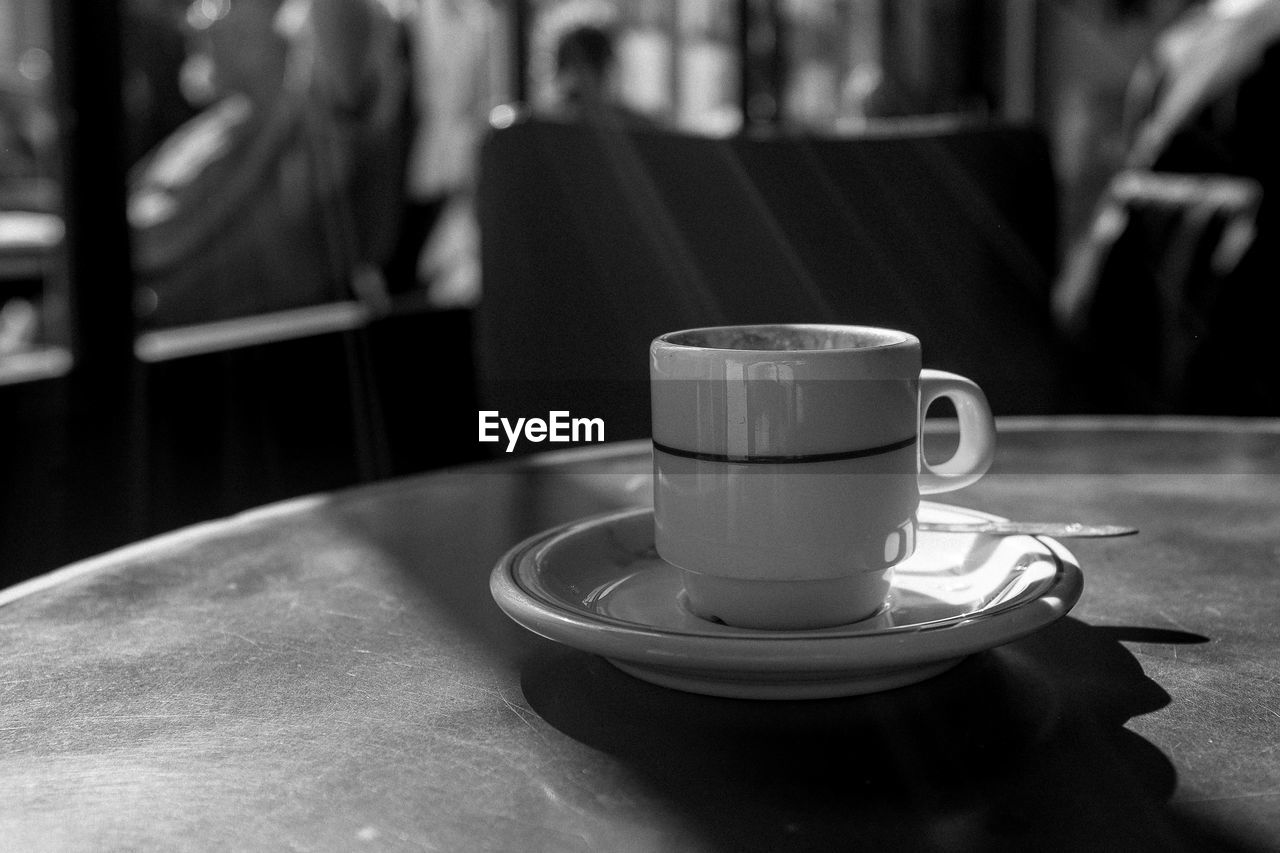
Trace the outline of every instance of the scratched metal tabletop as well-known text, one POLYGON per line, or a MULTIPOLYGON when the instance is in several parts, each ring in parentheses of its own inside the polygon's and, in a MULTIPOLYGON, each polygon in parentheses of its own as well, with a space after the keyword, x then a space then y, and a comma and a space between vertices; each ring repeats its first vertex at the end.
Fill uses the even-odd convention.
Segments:
POLYGON ((1001 420, 997 464, 979 484, 946 497, 948 502, 1013 517, 1111 521, 1140 527, 1137 538, 1066 542, 1084 570, 1085 592, 1070 616, 1037 633, 984 653, 929 681, 881 694, 810 702, 752 702, 680 693, 633 679, 599 658, 535 637, 508 620, 489 597, 489 570, 513 543, 556 523, 649 500, 649 448, 633 442, 450 470, 280 504, 131 546, 0 592, 0 846, 10 850, 482 850, 1181 849, 1274 850, 1280 842, 1280 421, 1146 420, 1001 420))

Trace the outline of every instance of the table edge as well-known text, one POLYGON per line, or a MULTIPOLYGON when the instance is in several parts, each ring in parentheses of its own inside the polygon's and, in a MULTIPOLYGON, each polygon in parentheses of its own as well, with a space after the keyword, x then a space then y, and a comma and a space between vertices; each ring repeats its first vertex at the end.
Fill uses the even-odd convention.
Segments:
MULTIPOLYGON (((474 473, 509 473, 641 456, 651 448, 649 439, 637 439, 542 452, 508 459, 496 459, 428 471, 337 490, 291 498, 166 532, 81 560, 0 589, 0 608, 19 600, 159 548, 173 547, 233 526, 259 522, 308 510, 329 503, 339 494, 366 493, 392 487, 411 479, 474 473)), ((1280 419, 1224 416, 1004 416, 996 418, 997 432, 1111 432, 1134 431, 1169 432, 1214 432, 1232 434, 1280 434, 1280 419)), ((954 420, 942 420, 929 424, 929 432, 945 432, 956 429, 954 420)))

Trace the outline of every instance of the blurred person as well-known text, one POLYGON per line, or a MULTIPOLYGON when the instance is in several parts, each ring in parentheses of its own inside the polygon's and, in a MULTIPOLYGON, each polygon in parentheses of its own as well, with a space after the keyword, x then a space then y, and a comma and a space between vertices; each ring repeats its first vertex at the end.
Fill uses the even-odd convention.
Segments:
POLYGON ((567 29, 556 44, 554 81, 555 101, 551 109, 553 114, 566 119, 643 126, 657 126, 656 120, 627 106, 621 98, 618 83, 618 63, 613 29, 605 25, 593 23, 582 23, 567 29))
POLYGON ((597 109, 616 100, 616 57, 613 37, 609 31, 601 27, 590 25, 582 25, 570 30, 562 36, 556 50, 556 76, 555 80, 560 107, 571 114, 597 109))
POLYGON ((1193 7, 1161 35, 1147 62, 1135 74, 1128 105, 1131 139, 1127 167, 1161 174, 1222 175, 1252 184, 1259 198, 1250 223, 1246 210, 1226 227, 1215 252, 1216 286, 1209 290, 1203 282, 1190 282, 1183 312, 1193 316, 1194 356, 1187 369, 1191 405, 1198 410, 1244 414, 1280 414, 1280 381, 1260 366, 1271 363, 1272 320, 1280 310, 1280 209, 1280 130, 1273 114, 1280 94, 1280 0, 1211 0, 1193 7))
POLYGON ((354 297, 381 305, 386 293, 377 269, 387 256, 398 218, 409 129, 407 57, 400 23, 378 0, 194 0, 187 12, 192 66, 201 69, 209 106, 176 130, 136 166, 131 179, 129 202, 140 321, 149 327, 210 321, 354 297))
POLYGON ((498 14, 488 0, 410 0, 409 22, 416 129, 409 156, 404 210, 396 245, 385 269, 389 286, 395 293, 425 288, 433 307, 467 307, 479 298, 478 230, 472 213, 479 151, 490 111, 500 102, 504 73, 498 14))
POLYGON ((1269 119, 1280 82, 1280 0, 1212 0, 1194 5, 1159 36, 1151 52, 1133 73, 1126 104, 1126 135, 1129 141, 1125 167, 1165 172, 1234 174, 1254 177, 1266 183, 1273 183, 1277 156, 1275 123, 1269 119))
POLYGON ((1123 167, 1095 213, 1092 230, 1073 248, 1053 297, 1060 326, 1087 347, 1096 346, 1095 335, 1114 324, 1132 328, 1140 316, 1103 317, 1104 307, 1123 295, 1153 288, 1167 315, 1154 340, 1167 350, 1177 345, 1177 361, 1165 366, 1185 388, 1175 404, 1192 410, 1249 414, 1280 414, 1280 383, 1257 366, 1269 362, 1270 319, 1280 308, 1277 205, 1280 140, 1272 115, 1280 85, 1280 0, 1210 0, 1192 5, 1161 34, 1132 77, 1126 101, 1126 153, 1123 167), (1145 198, 1125 199, 1124 188, 1150 186, 1145 198), (1230 195, 1244 199, 1227 209, 1214 201, 1230 195), (1176 208, 1166 199, 1185 195, 1176 208))

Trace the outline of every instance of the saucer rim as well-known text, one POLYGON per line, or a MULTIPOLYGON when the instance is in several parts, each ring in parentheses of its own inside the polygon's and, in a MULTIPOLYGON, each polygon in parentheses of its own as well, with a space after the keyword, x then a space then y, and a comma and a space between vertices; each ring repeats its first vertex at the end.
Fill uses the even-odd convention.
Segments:
MULTIPOLYGON (((1083 591, 1083 577, 1075 557, 1051 537, 1033 536, 1057 564, 1057 571, 1039 587, 993 609, 933 621, 873 629, 849 626, 791 631, 745 629, 713 634, 691 633, 618 620, 531 594, 520 581, 518 568, 536 556, 536 551, 568 536, 579 535, 653 512, 652 507, 639 506, 588 516, 535 533, 507 551, 490 573, 490 590, 497 604, 514 622, 540 636, 604 657, 686 671, 700 670, 727 673, 790 673, 794 678, 836 672, 850 673, 923 665, 961 657, 1021 638, 1067 615, 1083 591)), ((959 506, 922 501, 920 506, 935 506, 980 520, 1003 520, 999 516, 959 506)))
MULTIPOLYGON (((701 633, 647 625, 565 604, 560 598, 524 582, 518 569, 530 558, 536 561, 539 556, 532 551, 547 549, 577 533, 626 522, 641 515, 652 515, 651 508, 641 507, 612 511, 596 516, 590 516, 546 531, 512 564, 511 579, 525 596, 538 600, 546 607, 575 616, 584 615, 594 624, 605 624, 683 638, 731 639, 783 641, 909 633, 945 628, 964 619, 987 620, 1007 610, 1016 609, 1039 597, 1037 590, 1048 590, 1058 583, 1063 570, 1063 559, 1039 536, 1026 535, 1005 537, 1035 539, 1045 546, 1057 567, 1054 576, 1038 581, 1033 589, 1025 590, 1012 600, 968 612, 926 621, 878 627, 871 624, 872 619, 892 607, 886 602, 869 616, 851 623, 808 629, 762 629, 722 625, 715 632, 701 633)), ((921 507, 940 507, 979 520, 1001 521, 1005 519, 978 513, 964 508, 922 501, 921 507)), ((921 532, 924 537, 956 534, 921 532)))

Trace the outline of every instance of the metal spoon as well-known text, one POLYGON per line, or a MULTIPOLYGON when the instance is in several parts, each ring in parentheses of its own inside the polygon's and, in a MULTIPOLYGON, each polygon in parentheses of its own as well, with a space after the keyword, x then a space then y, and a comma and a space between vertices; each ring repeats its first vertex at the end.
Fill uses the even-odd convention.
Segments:
POLYGON ((954 523, 921 521, 918 526, 920 530, 935 532, 946 532, 1000 535, 1042 535, 1059 538, 1110 537, 1132 535, 1138 532, 1136 528, 1116 525, 1099 525, 1070 522, 988 521, 954 523))

